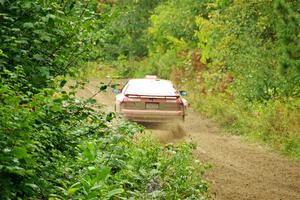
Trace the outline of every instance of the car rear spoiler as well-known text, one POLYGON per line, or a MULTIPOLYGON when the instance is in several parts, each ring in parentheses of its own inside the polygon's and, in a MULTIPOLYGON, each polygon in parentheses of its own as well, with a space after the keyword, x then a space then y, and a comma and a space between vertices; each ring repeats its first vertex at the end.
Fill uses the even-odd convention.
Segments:
POLYGON ((146 98, 161 99, 176 99, 180 97, 180 95, 148 95, 132 94, 125 94, 126 97, 133 98, 146 98))

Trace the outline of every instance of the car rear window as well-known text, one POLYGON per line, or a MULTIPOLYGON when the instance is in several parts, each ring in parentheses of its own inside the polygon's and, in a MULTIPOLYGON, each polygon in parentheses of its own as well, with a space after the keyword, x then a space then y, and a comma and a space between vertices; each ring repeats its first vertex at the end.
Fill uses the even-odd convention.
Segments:
POLYGON ((128 85, 125 91, 126 96, 127 95, 141 95, 160 96, 178 96, 178 94, 172 84, 171 81, 166 80, 148 79, 133 79, 128 82, 128 85))

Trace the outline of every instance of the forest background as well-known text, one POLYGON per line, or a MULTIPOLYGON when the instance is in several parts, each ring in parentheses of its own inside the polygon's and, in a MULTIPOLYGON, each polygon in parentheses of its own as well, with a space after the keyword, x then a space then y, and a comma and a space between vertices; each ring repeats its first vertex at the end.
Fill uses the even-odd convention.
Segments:
POLYGON ((299 158, 300 152, 300 106, 300 75, 300 21, 299 14, 300 2, 292 0, 192 0, 176 1, 172 0, 158 1, 136 0, 138 1, 108 1, 102 4, 101 13, 103 17, 110 16, 108 22, 104 23, 97 38, 99 53, 97 59, 116 69, 118 75, 125 77, 142 77, 146 74, 154 74, 160 77, 173 80, 178 87, 189 91, 189 99, 192 105, 204 115, 214 119, 231 133, 247 136, 251 140, 266 143, 292 157, 299 158))

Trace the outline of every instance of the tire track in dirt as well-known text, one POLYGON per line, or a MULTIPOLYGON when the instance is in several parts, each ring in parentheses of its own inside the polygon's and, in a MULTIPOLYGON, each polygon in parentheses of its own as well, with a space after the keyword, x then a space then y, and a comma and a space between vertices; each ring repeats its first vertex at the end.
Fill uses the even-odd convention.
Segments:
MULTIPOLYGON (((213 168, 207 172, 206 176, 211 184, 212 192, 215 199, 222 200, 300 200, 300 161, 292 161, 271 151, 267 147, 256 144, 245 143, 239 136, 233 136, 222 132, 215 123, 208 119, 204 118, 197 112, 190 110, 187 117, 184 126, 185 134, 180 128, 172 131, 168 126, 163 127, 159 126, 147 125, 145 126, 156 135, 163 143, 174 142, 185 139, 197 144, 196 154, 202 162, 208 162, 212 164, 213 168)), ((110 91, 106 93, 101 93, 95 97, 98 103, 105 105, 105 110, 113 112, 114 96, 110 91)), ((100 81, 92 80, 85 89, 78 92, 78 96, 85 97, 89 97, 96 92, 100 81)))

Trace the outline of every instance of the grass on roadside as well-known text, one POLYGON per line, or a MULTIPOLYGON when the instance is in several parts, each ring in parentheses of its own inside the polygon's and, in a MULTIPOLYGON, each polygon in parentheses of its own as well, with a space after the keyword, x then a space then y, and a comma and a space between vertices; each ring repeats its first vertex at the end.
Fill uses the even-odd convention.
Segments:
POLYGON ((110 65, 105 63, 93 62, 89 62, 82 66, 80 70, 76 71, 76 78, 79 80, 101 79, 106 78, 111 78, 116 79, 120 78, 120 77, 115 68, 110 65))
POLYGON ((192 94, 190 98, 193 103, 193 106, 200 112, 213 119, 228 131, 228 132, 239 135, 243 135, 251 141, 256 142, 260 142, 269 145, 274 149, 280 151, 284 154, 294 159, 300 159, 300 125, 299 121, 300 117, 299 107, 296 106, 300 103, 295 100, 285 104, 281 101, 271 101, 263 104, 261 103, 245 104, 245 102, 229 99, 225 95, 205 96, 197 96, 191 92, 192 94))

